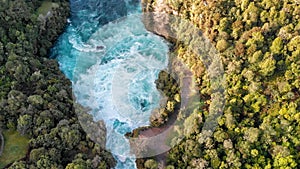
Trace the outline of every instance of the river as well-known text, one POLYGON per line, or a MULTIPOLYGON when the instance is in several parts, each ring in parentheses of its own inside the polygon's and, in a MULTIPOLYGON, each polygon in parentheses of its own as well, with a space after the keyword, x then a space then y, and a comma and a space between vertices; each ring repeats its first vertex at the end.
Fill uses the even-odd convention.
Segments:
POLYGON ((169 46, 162 38, 147 31, 144 26, 139 17, 141 10, 140 2, 135 0, 70 0, 71 10, 71 15, 68 21, 68 25, 65 31, 59 38, 56 44, 51 51, 51 57, 57 59, 61 69, 64 73, 72 82, 72 87, 76 98, 76 102, 90 109, 89 113, 93 115, 94 121, 104 120, 107 129, 106 140, 106 149, 112 153, 117 161, 116 169, 131 169, 136 168, 135 160, 135 156, 130 153, 130 146, 124 134, 131 131, 136 128, 149 125, 149 120, 152 110, 159 107, 159 103, 162 98, 161 94, 157 90, 154 82, 158 77, 158 73, 167 67, 169 46))

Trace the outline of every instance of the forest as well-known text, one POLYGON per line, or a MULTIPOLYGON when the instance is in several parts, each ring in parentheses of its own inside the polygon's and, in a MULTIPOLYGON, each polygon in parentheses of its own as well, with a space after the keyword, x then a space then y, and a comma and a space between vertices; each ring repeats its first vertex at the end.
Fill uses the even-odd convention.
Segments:
MULTIPOLYGON (((166 0, 162 1, 152 0, 142 0, 143 10, 147 12, 166 12, 183 18, 191 22, 203 32, 220 53, 226 76, 225 108, 223 114, 218 120, 218 125, 212 136, 204 141, 200 140, 203 123, 207 117, 211 97, 210 84, 206 71, 202 69, 203 65, 199 59, 182 44, 174 42, 175 48, 172 52, 188 64, 196 75, 201 96, 204 104, 202 109, 198 111, 195 118, 187 122, 193 130, 185 138, 182 142, 166 153, 165 168, 216 168, 225 169, 229 168, 264 169, 288 169, 299 168, 300 164, 300 6, 299 0, 166 0)), ((92 141, 82 128, 76 116, 72 94, 71 83, 59 69, 57 61, 48 58, 48 52, 64 29, 70 12, 68 0, 1 0, 0 6, 0 129, 6 140, 20 140, 19 145, 25 145, 23 155, 17 159, 12 160, 1 159, 8 154, 0 155, 0 167, 12 169, 25 168, 65 168, 69 169, 78 168, 114 168, 115 160, 111 154, 92 141)), ((158 157, 143 159, 137 159, 138 168, 157 168, 162 165, 158 157)), ((153 126, 159 126, 158 121, 166 121, 166 116, 153 122, 153 126)))
POLYGON ((3 153, 0 157, 0 168, 18 169, 29 168, 38 168, 42 169, 59 168, 111 168, 115 165, 115 161, 112 155, 90 140, 79 123, 75 113, 72 94, 71 83, 59 69, 57 61, 48 58, 48 53, 57 38, 65 28, 70 11, 68 0, 54 0, 50 1, 34 0, 4 0, 0 2, 0 65, 0 132, 3 132, 5 143, 3 153))
MULTIPOLYGON (((164 1, 143 0, 143 10, 147 12, 165 12, 178 16, 191 22, 200 29, 203 33, 215 46, 219 52, 224 66, 226 79, 225 106, 223 114, 218 120, 218 125, 212 136, 201 142, 201 130, 207 117, 211 91, 209 90, 210 84, 206 71, 191 69, 197 77, 201 95, 205 102, 204 108, 197 113, 197 117, 189 124, 193 127, 193 132, 188 134, 182 142, 167 153, 165 162, 166 168, 250 168, 279 169, 298 168, 300 164, 300 100, 299 96, 300 78, 300 2, 293 0, 222 0, 218 1, 212 0, 195 1, 187 0, 168 0, 164 1)), ((175 42, 176 48, 173 52, 192 68, 199 68, 202 64, 198 57, 179 42, 175 42)), ((159 157, 137 160, 140 168, 158 168, 161 164, 159 157)))

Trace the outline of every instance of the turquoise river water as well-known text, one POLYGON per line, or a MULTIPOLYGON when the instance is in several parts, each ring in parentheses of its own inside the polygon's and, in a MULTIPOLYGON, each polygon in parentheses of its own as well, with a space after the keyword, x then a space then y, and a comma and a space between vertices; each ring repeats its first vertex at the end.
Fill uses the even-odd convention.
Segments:
POLYGON ((168 63, 168 53, 169 49, 168 44, 162 38, 147 31, 137 14, 141 13, 140 1, 134 0, 70 0, 71 6, 71 15, 68 21, 68 26, 51 51, 51 57, 58 60, 60 68, 68 78, 72 81, 74 94, 77 102, 86 107, 90 107, 90 112, 93 116, 95 121, 104 120, 107 129, 106 142, 106 149, 112 152, 117 162, 116 168, 125 169, 131 169, 136 168, 135 159, 135 155, 128 155, 130 148, 128 141, 123 135, 138 127, 149 125, 149 118, 153 109, 157 108, 162 97, 156 88, 154 81, 157 79, 159 71, 166 68, 168 63))

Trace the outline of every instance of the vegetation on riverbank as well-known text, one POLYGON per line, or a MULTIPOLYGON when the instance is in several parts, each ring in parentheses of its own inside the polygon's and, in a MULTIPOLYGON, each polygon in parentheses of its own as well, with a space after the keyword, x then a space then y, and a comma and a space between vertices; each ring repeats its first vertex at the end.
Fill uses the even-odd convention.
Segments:
MULTIPOLYGON (((300 6, 299 1, 291 0, 276 1, 264 0, 253 1, 231 0, 216 1, 212 0, 198 1, 184 0, 148 1, 144 1, 146 11, 162 11, 177 15, 192 22, 210 39, 220 53, 225 69, 227 85, 226 94, 226 103, 223 115, 218 120, 218 126, 212 137, 204 141, 200 139, 202 126, 208 113, 205 109, 199 112, 200 122, 194 124, 192 132, 178 145, 168 152, 166 160, 167 168, 288 168, 297 168, 300 164, 300 127, 300 66, 300 6)), ((178 57, 183 59, 192 68, 198 67, 195 71, 199 70, 197 81, 203 98, 208 107, 210 98, 209 81, 206 72, 199 69, 197 57, 181 44, 176 44, 178 57)), ((147 160, 141 168, 155 168, 159 166, 154 160, 147 160)))
MULTIPOLYGON (((4 130, 17 130, 21 135, 25 135, 29 137, 29 144, 23 144, 29 147, 27 156, 9 165, 9 168, 100 168, 109 168, 114 166, 115 162, 112 156, 98 145, 91 141, 82 128, 78 121, 74 107, 70 81, 65 77, 59 69, 58 64, 55 60, 48 59, 48 52, 55 42, 59 35, 64 30, 70 10, 68 0, 62 0, 43 1, 37 0, 25 1, 23 0, 11 0, 7 1, 0 1, 0 81, 0 127, 4 130)), ((9 155, 7 151, 3 155, 4 157, 9 155)), ((9 133, 6 138, 13 137, 9 133)))

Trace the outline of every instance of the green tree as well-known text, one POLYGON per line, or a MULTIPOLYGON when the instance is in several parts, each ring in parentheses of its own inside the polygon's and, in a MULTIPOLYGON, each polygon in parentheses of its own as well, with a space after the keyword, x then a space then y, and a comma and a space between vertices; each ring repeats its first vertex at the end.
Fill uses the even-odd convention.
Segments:
POLYGON ((17 130, 23 135, 29 132, 27 131, 31 128, 32 124, 32 116, 27 114, 24 115, 22 115, 18 118, 17 123, 18 121, 17 126, 17 130))
POLYGON ((260 71, 260 72, 262 75, 263 76, 269 76, 273 75, 274 71, 276 67, 276 61, 273 57, 268 54, 270 53, 266 53, 262 61, 262 62, 259 63, 260 71))
POLYGON ((282 52, 283 46, 283 42, 281 38, 279 37, 277 37, 272 43, 271 47, 270 48, 271 52, 275 54, 278 54, 282 52))
POLYGON ((226 50, 229 46, 229 44, 226 40, 222 39, 218 41, 216 47, 220 52, 221 50, 221 52, 226 50))
POLYGON ((144 166, 145 164, 145 168, 150 169, 157 169, 158 167, 158 165, 156 161, 152 159, 148 159, 145 163, 144 166))

